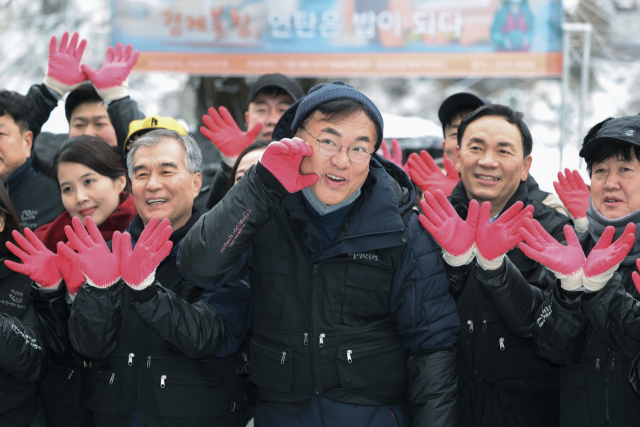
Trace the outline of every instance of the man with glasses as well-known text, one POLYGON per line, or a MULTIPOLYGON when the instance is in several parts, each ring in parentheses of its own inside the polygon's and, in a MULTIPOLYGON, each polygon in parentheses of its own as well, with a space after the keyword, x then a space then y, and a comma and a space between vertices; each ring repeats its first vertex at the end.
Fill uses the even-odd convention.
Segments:
POLYGON ((235 267, 248 268, 252 299, 253 336, 250 345, 251 381, 257 385, 258 399, 256 426, 317 426, 332 425, 367 426, 452 425, 457 397, 456 344, 459 321, 436 243, 420 225, 414 210, 413 184, 400 168, 374 154, 382 142, 383 120, 378 110, 366 96, 340 81, 315 86, 300 104, 291 127, 296 137, 271 143, 261 159, 225 197, 193 227, 182 242, 179 264, 182 274, 198 282, 215 282, 218 287, 225 284, 221 277, 235 267))

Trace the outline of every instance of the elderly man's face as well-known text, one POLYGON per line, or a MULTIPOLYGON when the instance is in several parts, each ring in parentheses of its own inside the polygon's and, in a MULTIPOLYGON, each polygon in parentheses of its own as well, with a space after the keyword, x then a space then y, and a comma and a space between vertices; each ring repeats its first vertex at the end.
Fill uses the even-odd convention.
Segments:
POLYGON ((456 147, 455 152, 456 164, 465 187, 468 197, 481 203, 485 201, 491 202, 492 206, 491 215, 494 216, 501 211, 517 189, 521 181, 526 181, 532 160, 530 155, 525 157, 521 134, 517 126, 498 116, 486 116, 478 119, 469 124, 464 133, 460 148, 456 147))
POLYGON ((615 157, 610 157, 592 165, 591 182, 590 186, 593 205, 600 214, 609 219, 617 219, 634 212, 640 209, 640 175, 640 162, 632 149, 630 161, 615 157))
POLYGON ((145 225, 152 218, 157 216, 160 221, 168 217, 174 230, 184 226, 191 216, 194 199, 199 193, 203 181, 200 173, 190 173, 184 162, 185 152, 180 142, 166 137, 162 142, 152 147, 142 146, 134 152, 133 164, 132 192, 134 196, 137 210, 145 225))
POLYGON ((304 130, 298 130, 298 136, 313 147, 314 156, 304 158, 299 171, 303 174, 316 173, 319 177, 319 181, 310 188, 318 198, 318 199, 327 205, 335 205, 350 197, 355 191, 363 185, 368 175, 370 157, 363 163, 354 163, 348 158, 347 147, 358 146, 365 148, 370 152, 374 152, 376 137, 375 125, 364 112, 360 112, 340 121, 324 121, 325 114, 316 111, 304 130), (341 144, 343 148, 334 156, 327 156, 319 152, 318 143, 316 139, 323 140, 329 139, 341 144))

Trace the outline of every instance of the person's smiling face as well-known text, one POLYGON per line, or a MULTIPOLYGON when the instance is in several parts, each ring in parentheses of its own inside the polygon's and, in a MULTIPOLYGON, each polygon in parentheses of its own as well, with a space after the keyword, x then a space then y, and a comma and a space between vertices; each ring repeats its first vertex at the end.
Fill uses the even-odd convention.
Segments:
POLYGON ((521 182, 527 179, 532 160, 530 155, 524 156, 524 151, 521 133, 516 125, 510 123, 504 118, 500 116, 484 116, 470 123, 464 132, 460 148, 456 146, 455 153, 456 164, 469 199, 475 199, 480 203, 487 201, 492 204, 491 216, 494 216, 500 212, 515 192, 521 182))
POLYGON ((610 157, 602 161, 594 163, 592 167, 590 187, 593 205, 600 214, 609 219, 617 219, 640 210, 640 169, 640 162, 636 156, 634 150, 631 150, 629 161, 618 157, 610 157))
POLYGON ((327 205, 334 205, 343 201, 356 192, 364 183, 368 175, 369 169, 370 155, 364 163, 353 163, 348 156, 347 148, 355 146, 374 152, 376 140, 376 129, 374 124, 364 112, 359 112, 351 116, 338 121, 325 121, 323 113, 315 112, 303 130, 299 128, 297 136, 313 147, 313 156, 303 158, 300 168, 302 174, 316 173, 320 179, 311 188, 318 199, 327 205), (321 153, 316 138, 321 141, 330 140, 340 143, 342 147, 338 153, 332 156, 327 156, 321 153))

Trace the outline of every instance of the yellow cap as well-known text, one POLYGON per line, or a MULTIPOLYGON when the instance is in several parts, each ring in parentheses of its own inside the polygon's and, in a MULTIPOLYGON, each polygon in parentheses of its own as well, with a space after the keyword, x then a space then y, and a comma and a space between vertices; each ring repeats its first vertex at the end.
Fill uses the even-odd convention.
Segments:
POLYGON ((144 119, 131 121, 129 125, 129 133, 125 141, 123 148, 123 154, 126 156, 130 148, 132 137, 141 135, 155 129, 166 129, 173 130, 182 135, 188 135, 187 131, 172 117, 151 116, 144 119))

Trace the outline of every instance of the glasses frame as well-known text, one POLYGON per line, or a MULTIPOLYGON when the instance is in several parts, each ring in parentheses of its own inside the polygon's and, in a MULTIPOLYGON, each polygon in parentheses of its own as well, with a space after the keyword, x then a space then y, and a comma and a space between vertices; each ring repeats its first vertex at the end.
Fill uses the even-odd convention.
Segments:
MULTIPOLYGON (((364 163, 369 159, 365 159, 361 161, 357 161, 351 158, 352 149, 357 147, 363 149, 369 158, 374 154, 367 149, 361 146, 345 146, 339 142, 332 139, 325 138, 335 143, 338 147, 337 151, 332 154, 327 154, 323 152, 321 147, 319 144, 318 148, 321 154, 328 157, 332 157, 336 155, 340 152, 343 147, 347 149, 347 156, 351 162, 358 164, 364 163)), ((301 130, 307 133, 320 144, 321 140, 309 132, 306 128, 302 127, 301 130)))

